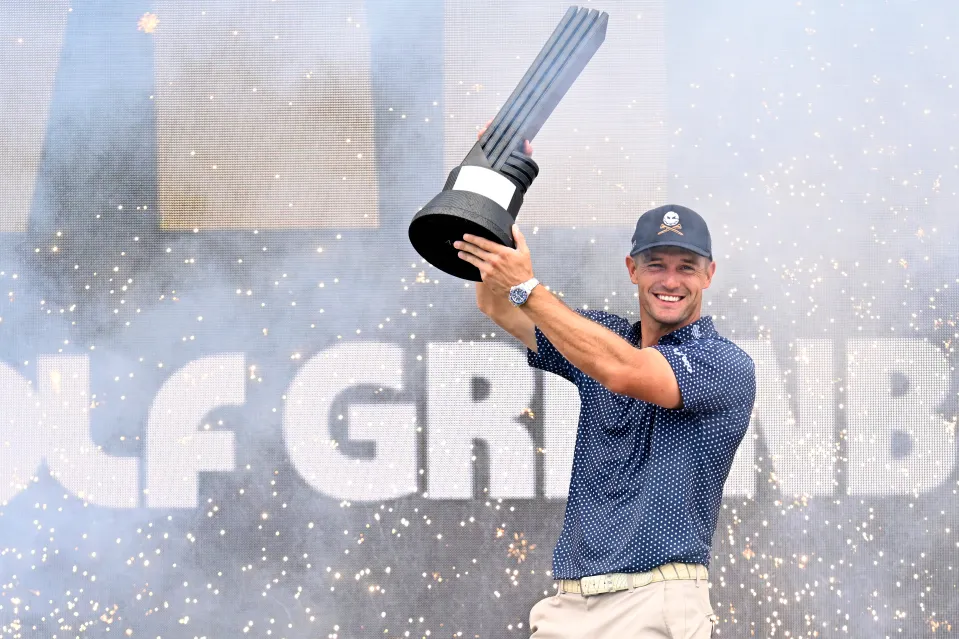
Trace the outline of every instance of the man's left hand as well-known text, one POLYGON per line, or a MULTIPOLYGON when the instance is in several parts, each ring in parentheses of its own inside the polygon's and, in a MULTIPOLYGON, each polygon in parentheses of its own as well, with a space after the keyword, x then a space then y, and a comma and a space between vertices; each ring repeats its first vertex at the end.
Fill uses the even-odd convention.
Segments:
POLYGON ((454 242, 453 246, 459 251, 458 256, 478 268, 483 282, 489 287, 494 295, 508 296, 511 287, 533 278, 533 273, 530 252, 523 235, 515 223, 512 227, 513 238, 516 245, 515 249, 504 246, 481 237, 468 234, 464 235, 463 240, 454 242))

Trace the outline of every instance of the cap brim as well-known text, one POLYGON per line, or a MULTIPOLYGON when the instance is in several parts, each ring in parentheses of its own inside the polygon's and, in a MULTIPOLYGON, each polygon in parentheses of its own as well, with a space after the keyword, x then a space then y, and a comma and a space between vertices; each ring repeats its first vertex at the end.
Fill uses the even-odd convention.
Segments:
POLYGON ((712 255, 705 251, 701 248, 691 244, 673 240, 664 240, 647 244, 630 253, 630 257, 648 249, 667 246, 673 246, 685 249, 704 257, 712 259, 712 255))

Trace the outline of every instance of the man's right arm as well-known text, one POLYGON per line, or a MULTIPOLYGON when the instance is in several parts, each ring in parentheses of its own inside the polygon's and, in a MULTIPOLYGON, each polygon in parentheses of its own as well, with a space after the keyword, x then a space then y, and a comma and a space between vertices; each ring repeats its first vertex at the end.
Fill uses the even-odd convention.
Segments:
POLYGON ((523 343, 533 352, 537 352, 537 346, 535 330, 535 324, 518 308, 513 305, 506 297, 500 298, 492 295, 487 285, 482 282, 476 282, 476 299, 478 308, 498 325, 523 343))
MULTIPOLYGON (((476 299, 478 308, 498 325, 523 343, 533 352, 537 352, 537 344, 535 330, 535 324, 519 309, 514 306, 507 298, 499 299, 494 297, 484 282, 476 282, 476 299)), ((492 122, 492 117, 478 132, 476 139, 480 139, 492 122)), ((524 141, 524 152, 529 155, 533 154, 529 141, 524 141)))

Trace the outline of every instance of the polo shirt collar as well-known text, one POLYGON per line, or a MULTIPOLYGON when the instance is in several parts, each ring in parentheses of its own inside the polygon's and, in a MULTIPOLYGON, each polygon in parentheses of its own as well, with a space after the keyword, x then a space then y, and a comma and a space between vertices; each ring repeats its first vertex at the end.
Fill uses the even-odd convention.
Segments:
POLYGON ((669 344, 681 344, 694 339, 701 339, 713 337, 717 335, 711 316, 701 316, 698 320, 666 335, 660 339, 660 343, 669 344))
MULTIPOLYGON (((701 316, 698 320, 677 330, 667 334, 662 337, 659 342, 661 344, 681 344, 691 340, 709 338, 714 337, 718 335, 711 316, 701 316)), ((640 322, 636 322, 633 326, 633 333, 638 341, 640 334, 640 322)))

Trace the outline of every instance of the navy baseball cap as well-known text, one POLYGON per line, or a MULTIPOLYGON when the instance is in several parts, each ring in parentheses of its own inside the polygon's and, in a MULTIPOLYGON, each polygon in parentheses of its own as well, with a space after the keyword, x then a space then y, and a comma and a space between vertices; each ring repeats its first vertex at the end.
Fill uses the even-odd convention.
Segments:
POLYGON ((705 220, 696 212, 683 206, 669 204, 649 210, 638 219, 632 239, 631 257, 645 250, 662 246, 677 246, 691 251, 712 260, 711 237, 705 220))

